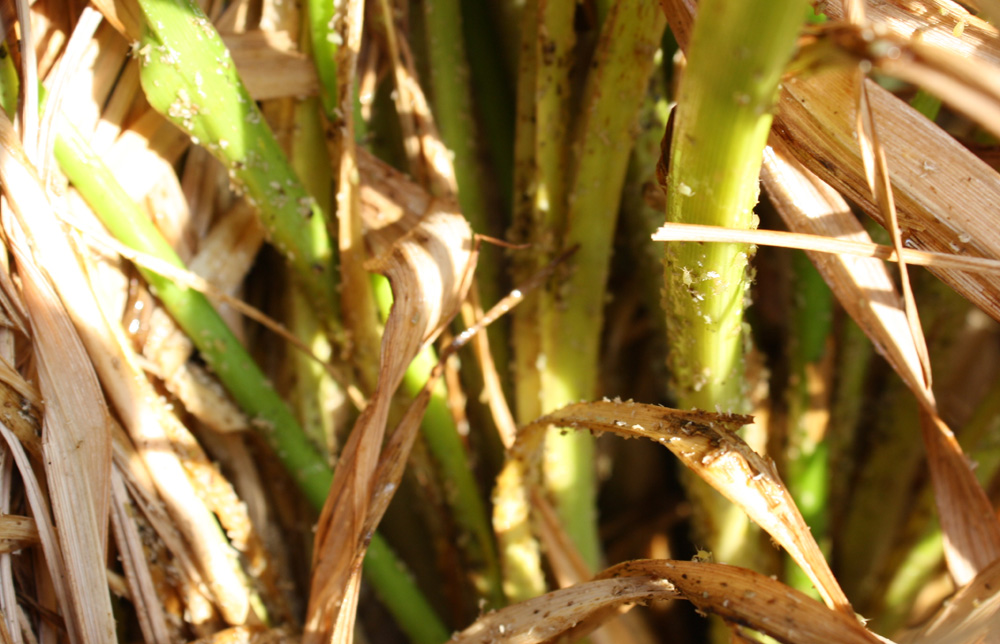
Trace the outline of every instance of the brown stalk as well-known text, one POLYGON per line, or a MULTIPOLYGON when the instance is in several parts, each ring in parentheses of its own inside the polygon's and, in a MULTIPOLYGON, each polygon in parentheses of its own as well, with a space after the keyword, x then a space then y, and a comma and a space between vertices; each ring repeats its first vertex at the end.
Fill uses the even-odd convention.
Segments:
MULTIPOLYGON (((657 229, 650 238, 654 241, 675 241, 743 243, 807 251, 816 261, 825 255, 847 256, 878 259, 883 261, 898 262, 901 256, 909 266, 933 266, 937 268, 963 270, 974 272, 1000 273, 1000 260, 951 254, 912 250, 904 247, 898 253, 894 248, 869 241, 853 240, 834 232, 804 232, 809 226, 802 228, 803 232, 757 229, 750 230, 723 228, 717 226, 677 223, 666 223, 657 229)), ((781 190, 782 186, 776 184, 777 199, 791 199, 799 194, 793 190, 804 186, 789 186, 792 190, 781 190)), ((849 207, 838 194, 827 187, 830 195, 835 195, 843 210, 832 210, 831 214, 849 212, 849 207)), ((765 159, 775 157, 776 143, 765 152, 765 159)), ((836 231, 838 222, 827 227, 817 220, 818 228, 836 231)), ((788 224, 790 228, 800 228, 792 224, 788 224)), ((782 161, 789 162, 785 154, 782 161)), ((800 167, 799 171, 808 172, 800 167)))

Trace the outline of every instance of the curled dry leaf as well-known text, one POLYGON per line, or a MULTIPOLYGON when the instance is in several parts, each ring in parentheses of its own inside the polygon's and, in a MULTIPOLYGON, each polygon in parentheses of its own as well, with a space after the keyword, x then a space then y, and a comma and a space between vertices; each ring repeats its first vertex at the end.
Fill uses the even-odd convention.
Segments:
POLYGON ((531 599, 485 615, 452 639, 453 644, 469 644, 501 641, 524 644, 554 641, 567 632, 573 638, 583 636, 627 606, 659 599, 683 598, 692 602, 699 610, 718 615, 732 623, 746 625, 788 644, 847 644, 876 643, 882 640, 864 629, 853 615, 831 610, 815 600, 772 579, 742 568, 714 563, 657 560, 640 560, 620 564, 604 571, 593 580, 531 599))
MULTIPOLYGON (((522 429, 501 477, 521 469, 520 480, 531 475, 530 463, 536 456, 538 437, 549 426, 583 429, 599 432, 610 432, 626 437, 644 437, 665 445, 690 469, 743 510, 789 552, 810 577, 829 606, 848 615, 853 615, 853 611, 771 461, 762 457, 748 447, 734 432, 752 420, 745 416, 693 411, 681 411, 640 403, 603 401, 570 405, 539 419, 522 429)), ((518 503, 515 496, 499 498, 500 503, 518 503)), ((522 494, 528 494, 525 484, 521 483, 522 494)))
MULTIPOLYGON (((471 229, 450 201, 432 201, 434 207, 401 236, 392 237, 391 232, 400 232, 400 228, 380 228, 366 239, 378 256, 367 266, 389 278, 395 300, 383 336, 377 384, 370 404, 361 414, 342 453, 331 490, 317 529, 313 577, 305 640, 311 642, 327 641, 332 632, 344 633, 344 618, 353 623, 353 611, 338 611, 342 605, 353 602, 347 588, 354 585, 374 522, 392 494, 391 488, 384 496, 384 485, 396 476, 390 472, 408 457, 405 443, 386 450, 390 462, 379 458, 391 401, 413 356, 428 342, 432 341, 457 312, 470 286, 473 250, 471 229), (377 468, 383 469, 380 480, 377 468)), ((406 434, 415 430, 420 413, 405 423, 406 434)))
POLYGON ((934 617, 921 627, 905 635, 899 641, 904 644, 970 644, 982 642, 996 643, 1000 634, 1000 560, 997 560, 984 569, 970 582, 959 590, 940 610, 934 617))

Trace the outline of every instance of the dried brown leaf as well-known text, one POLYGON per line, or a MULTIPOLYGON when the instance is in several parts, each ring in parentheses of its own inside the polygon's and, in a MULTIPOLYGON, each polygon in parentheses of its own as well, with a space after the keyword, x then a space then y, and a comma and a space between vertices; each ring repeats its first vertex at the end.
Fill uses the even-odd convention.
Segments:
MULTIPOLYGON (((392 491, 377 487, 380 452, 391 400, 411 360, 424 345, 435 338, 456 313, 469 288, 471 278, 472 234, 466 221, 453 210, 432 212, 424 216, 414 228, 396 240, 369 264, 369 268, 387 276, 393 289, 394 304, 386 323, 380 359, 378 381, 369 406, 361 414, 342 453, 331 490, 317 529, 313 577, 305 640, 309 642, 326 641, 336 631, 349 638, 354 615, 350 607, 355 600, 349 590, 354 587, 366 547, 366 537, 392 491)), ((404 443, 382 464, 382 468, 401 468, 408 451, 404 443)), ((376 236, 370 239, 376 246, 388 243, 388 239, 376 236)), ((412 416, 409 421, 407 435, 416 429, 412 416)), ((396 474, 386 474, 382 482, 392 482, 396 474)), ((421 412, 412 411, 418 421, 421 412)))
POLYGON ((310 58, 299 51, 294 40, 288 32, 280 31, 254 30, 237 34, 221 34, 247 90, 255 100, 265 100, 286 97, 304 97, 318 95, 319 85, 314 66, 310 58))
POLYGON ((900 638, 900 644, 973 644, 983 642, 995 643, 1000 635, 1000 559, 982 570, 973 580, 958 590, 926 624, 900 638))
POLYGON ((169 565, 178 585, 196 589, 190 595, 199 594, 199 599, 184 608, 191 613, 188 621, 197 624, 211 617, 212 609, 208 601, 201 593, 201 589, 209 592, 188 545, 177 524, 172 519, 158 493, 152 477, 128 437, 118 428, 115 435, 114 463, 124 482, 133 502, 172 558, 167 562, 148 562, 155 575, 157 566, 169 565), (208 612, 207 617, 202 614, 208 612))
MULTIPOLYGON (((921 370, 917 344, 907 333, 911 328, 904 320, 903 304, 885 267, 869 260, 812 254, 814 261, 841 303, 882 353, 921 403, 923 436, 927 450, 937 502, 947 545, 946 552, 950 569, 958 584, 964 583, 1000 555, 1000 529, 989 505, 952 433, 937 415, 934 397, 921 370)), ((867 238, 842 199, 816 177, 790 160, 777 143, 773 152, 765 155, 763 179, 779 212, 792 230, 858 238, 867 238)))
POLYGON ((121 473, 116 467, 112 473, 112 505, 111 518, 118 551, 130 592, 130 599, 135 608, 138 621, 145 640, 153 644, 169 644, 171 639, 162 605, 157 594, 138 528, 132 515, 134 510, 129 502, 127 490, 121 473))
MULTIPOLYGON (((67 584, 65 567, 59 538, 51 521, 48 499, 43 493, 39 482, 24 450, 13 433, 0 421, 0 436, 6 444, 6 448, 22 477, 27 503, 36 522, 46 566, 50 574, 53 592, 61 606, 69 607, 69 589, 67 584)), ((79 629, 72 621, 67 620, 67 627, 72 637, 79 629)))
MULTIPOLYGON (((13 246, 22 279, 23 296, 30 318, 41 392, 46 401, 43 419, 42 449, 46 459, 46 473, 66 568, 67 592, 62 598, 72 632, 84 642, 105 642, 115 634, 103 563, 92 554, 104 551, 107 541, 111 453, 110 418, 85 341, 92 357, 104 350, 103 320, 72 248, 54 216, 33 165, 28 160, 6 116, 0 114, 0 181, 21 229, 13 246), (28 234, 34 252, 28 251, 23 236, 28 234)), ((10 222, 8 233, 13 231, 14 222, 10 222)))
POLYGON ((538 436, 549 426, 583 429, 599 432, 612 432, 625 437, 645 437, 665 445, 690 469, 742 509, 788 551, 815 583, 822 597, 831 607, 847 614, 853 614, 847 600, 832 574, 819 548, 777 473, 773 463, 754 452, 734 432, 752 420, 748 417, 695 411, 686 412, 645 404, 604 401, 570 405, 537 420, 522 429, 504 471, 517 468, 527 470, 520 476, 530 475, 530 463, 536 458, 538 436))
MULTIPOLYGON (((902 300, 887 267, 881 262, 836 254, 808 253, 841 304, 911 388, 922 389, 920 378, 920 362, 913 343, 905 334, 907 327, 902 300), (896 337, 902 330, 904 337, 896 337)), ((792 231, 854 241, 871 242, 871 238, 840 195, 792 159, 780 141, 773 141, 770 149, 765 151, 762 178, 768 193, 785 223, 792 231)))
POLYGON ((714 613, 735 624, 744 624, 788 644, 831 643, 874 643, 885 641, 866 631, 854 616, 831 610, 809 597, 774 580, 749 570, 721 564, 658 560, 640 560, 620 564, 606 570, 593 580, 531 599, 485 615, 450 641, 456 644, 500 641, 525 644, 555 641, 566 633, 572 638, 583 636, 619 611, 624 606, 660 599, 686 598, 702 611, 714 613))
MULTIPOLYGON (((866 81, 869 100, 880 126, 881 140, 886 152, 899 219, 900 234, 906 247, 939 252, 965 253, 1000 259, 1000 232, 986 215, 1000 196, 1000 180, 997 173, 913 109, 873 83, 866 81), (919 149, 913 146, 913 141, 920 141, 919 149)), ((774 132, 801 163, 885 225, 870 194, 853 128, 853 91, 849 72, 827 71, 814 78, 792 79, 784 82, 774 132)), ((993 317, 1000 319, 1000 281, 992 275, 933 269, 949 285, 993 317)))

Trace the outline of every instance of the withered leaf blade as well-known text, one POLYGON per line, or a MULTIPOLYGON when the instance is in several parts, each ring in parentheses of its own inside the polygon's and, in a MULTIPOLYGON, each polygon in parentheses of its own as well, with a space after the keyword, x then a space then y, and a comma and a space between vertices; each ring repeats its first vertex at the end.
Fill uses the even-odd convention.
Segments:
POLYGON ((65 609, 71 632, 82 642, 103 642, 112 640, 115 632, 103 562, 93 554, 104 551, 107 541, 111 460, 110 417, 95 369, 81 335, 87 338, 91 352, 99 352, 104 339, 91 325, 101 323, 88 281, 81 275, 76 255, 54 217, 34 166, 29 162, 8 118, 0 113, 0 181, 21 229, 13 246, 20 267, 24 301, 29 312, 42 396, 46 401, 43 419, 42 450, 46 460, 45 471, 65 568, 52 573, 66 575, 65 609), (35 252, 27 250, 26 234, 35 252))
MULTIPOLYGON (((934 396, 925 383, 923 362, 917 348, 923 339, 911 337, 912 327, 907 322, 903 302, 885 266, 872 260, 811 252, 811 257, 840 302, 915 395, 921 404, 923 433, 943 530, 946 536, 946 554, 950 571, 959 585, 967 582, 980 570, 1000 555, 1000 527, 992 514, 988 500, 977 482, 954 436, 937 414, 934 396)), ((777 209, 790 230, 843 238, 870 239, 840 196, 818 178, 789 157, 783 143, 774 140, 773 150, 765 154, 762 178, 777 209)))
POLYGON ((908 633, 900 639, 901 644, 971 644, 979 642, 997 642, 1000 637, 1000 559, 983 570, 970 582, 959 590, 944 605, 933 618, 921 627, 908 633))
POLYGON ((613 433, 627 437, 644 437, 665 445, 690 469, 744 511, 779 543, 807 573, 829 607, 853 616, 851 607, 790 495, 781 480, 772 461, 761 457, 734 433, 753 419, 747 416, 676 410, 640 403, 603 401, 569 405, 541 418, 521 430, 518 441, 530 441, 533 435, 550 425, 613 433))
MULTIPOLYGON (((389 278, 395 300, 383 336, 377 384, 369 406, 361 413, 342 454, 331 490, 318 527, 309 614, 304 642, 325 641, 335 632, 349 639, 349 631, 342 620, 353 620, 353 611, 341 609, 354 602, 348 588, 354 587, 371 528, 392 494, 376 498, 379 461, 391 400, 412 358, 426 343, 434 339, 457 312, 471 284, 473 247, 471 230, 465 220, 455 209, 441 208, 428 213, 418 220, 408 219, 413 228, 375 229, 367 241, 376 249, 386 249, 367 266, 389 278)), ((390 463, 382 462, 382 485, 395 478, 399 463, 409 455, 407 443, 392 445, 390 463)), ((414 432, 418 423, 411 418, 403 428, 414 432)))
POLYGON ((521 602, 484 616, 451 639, 452 644, 469 644, 501 641, 528 644, 555 641, 564 634, 569 640, 583 636, 630 605, 660 599, 685 598, 702 611, 719 615, 731 623, 746 625, 788 644, 872 644, 886 641, 865 630, 854 616, 831 610, 819 602, 768 577, 742 568, 722 564, 661 560, 638 560, 620 564, 606 570, 592 580, 521 602))

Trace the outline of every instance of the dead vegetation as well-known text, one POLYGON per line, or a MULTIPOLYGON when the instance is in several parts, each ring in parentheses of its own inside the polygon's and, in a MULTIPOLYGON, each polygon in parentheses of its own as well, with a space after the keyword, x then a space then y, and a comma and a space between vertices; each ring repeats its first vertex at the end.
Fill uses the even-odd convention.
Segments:
MULTIPOLYGON (((828 20, 804 26, 782 80, 761 171, 760 231, 664 223, 663 193, 671 173, 667 106, 693 32, 697 7, 691 0, 475 1, 212 2, 19 0, 1 3, 7 42, 0 54, 0 221, 3 241, 0 310, 0 643, 61 642, 545 642, 589 636, 594 642, 731 641, 971 643, 998 641, 1000 368, 1000 187, 996 136, 1000 136, 1000 35, 986 20, 997 3, 941 0, 829 0, 813 7, 828 20), (682 394, 665 356, 685 332, 661 310, 663 243, 728 244, 754 260, 753 308, 735 326, 745 353, 737 405, 686 411, 671 408, 682 394), (685 477, 699 478, 724 496, 726 509, 765 531, 726 527, 685 477), (750 555, 741 566, 712 559, 734 542, 750 555)), ((685 266, 673 279, 695 293, 698 272, 685 266)))

